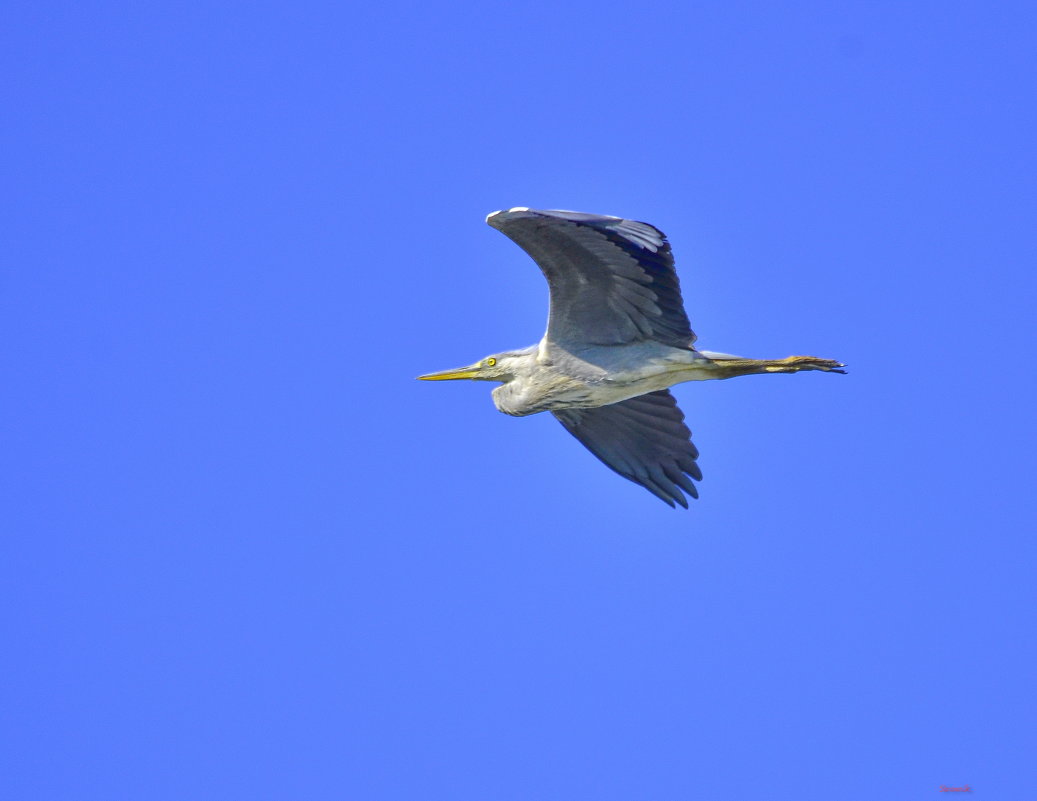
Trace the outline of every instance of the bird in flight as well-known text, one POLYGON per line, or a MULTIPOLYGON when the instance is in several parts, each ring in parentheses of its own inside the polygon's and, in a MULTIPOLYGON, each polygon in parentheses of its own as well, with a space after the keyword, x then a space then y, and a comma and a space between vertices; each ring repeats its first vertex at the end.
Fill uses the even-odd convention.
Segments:
POLYGON ((573 436, 614 472, 638 484, 671 506, 689 507, 684 492, 697 499, 698 451, 669 387, 683 382, 768 373, 792 373, 810 370, 843 373, 841 362, 809 356, 793 356, 777 360, 759 360, 695 349, 696 338, 685 312, 670 246, 664 234, 649 224, 620 218, 568 211, 518 207, 489 214, 486 222, 509 237, 533 258, 547 279, 551 298, 546 333, 539 343, 528 348, 493 354, 470 366, 418 376, 423 380, 473 379, 501 383, 491 392, 497 409, 506 414, 520 417, 549 410, 573 436))

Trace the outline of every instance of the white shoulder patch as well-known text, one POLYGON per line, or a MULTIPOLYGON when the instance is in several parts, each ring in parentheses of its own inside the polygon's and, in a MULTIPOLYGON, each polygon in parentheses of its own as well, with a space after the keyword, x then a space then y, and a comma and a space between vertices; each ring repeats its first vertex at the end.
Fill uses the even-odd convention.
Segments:
POLYGON ((501 210, 495 211, 487 215, 486 221, 495 216, 503 213, 518 212, 523 212, 531 210, 527 207, 514 207, 505 210, 501 210))

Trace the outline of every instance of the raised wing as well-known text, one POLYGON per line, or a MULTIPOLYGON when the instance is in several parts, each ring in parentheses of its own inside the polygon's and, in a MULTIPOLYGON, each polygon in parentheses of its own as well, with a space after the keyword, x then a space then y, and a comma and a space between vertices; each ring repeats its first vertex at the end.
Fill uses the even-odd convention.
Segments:
POLYGON ((551 298, 547 334, 549 340, 576 350, 582 345, 618 345, 651 339, 674 347, 689 347, 696 340, 684 309, 670 246, 662 233, 649 224, 619 218, 564 211, 515 208, 490 214, 486 221, 521 246, 536 262, 548 280, 551 298))
POLYGON ((559 410, 552 412, 567 430, 605 464, 620 475, 643 486, 672 507, 675 502, 687 509, 688 502, 681 490, 697 499, 698 489, 688 476, 701 481, 702 473, 696 463, 699 451, 690 440, 691 432, 684 423, 684 416, 669 390, 661 390, 602 407, 559 410))

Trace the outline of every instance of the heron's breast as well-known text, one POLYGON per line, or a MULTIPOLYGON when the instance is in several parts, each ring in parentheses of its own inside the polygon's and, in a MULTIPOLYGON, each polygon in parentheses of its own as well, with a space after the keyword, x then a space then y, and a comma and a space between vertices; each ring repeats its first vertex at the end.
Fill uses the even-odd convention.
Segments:
POLYGON ((547 373, 540 373, 533 379, 517 378, 496 388, 492 393, 494 402, 499 411, 512 416, 526 416, 549 410, 600 405, 595 402, 595 389, 592 385, 567 376, 547 373))

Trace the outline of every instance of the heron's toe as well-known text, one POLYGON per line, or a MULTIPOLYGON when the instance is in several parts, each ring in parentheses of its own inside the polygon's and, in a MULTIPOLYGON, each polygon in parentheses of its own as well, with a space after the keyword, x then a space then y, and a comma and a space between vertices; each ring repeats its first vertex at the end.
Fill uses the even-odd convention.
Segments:
POLYGON ((835 372, 845 374, 845 364, 834 360, 808 356, 791 356, 783 361, 788 365, 792 372, 796 372, 804 370, 818 370, 828 372, 835 372))

